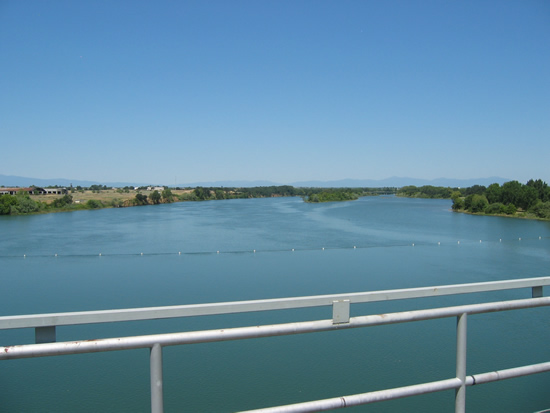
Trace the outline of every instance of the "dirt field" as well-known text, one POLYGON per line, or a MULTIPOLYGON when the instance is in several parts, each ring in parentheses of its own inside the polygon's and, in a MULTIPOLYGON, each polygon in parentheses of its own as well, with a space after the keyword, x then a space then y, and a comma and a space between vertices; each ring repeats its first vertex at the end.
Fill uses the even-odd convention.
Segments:
MULTIPOLYGON (((78 203, 84 203, 91 199, 97 200, 107 204, 114 199, 122 200, 123 201, 134 198, 138 192, 149 197, 153 191, 145 191, 147 190, 140 191, 130 190, 128 193, 110 189, 111 190, 102 190, 98 192, 86 191, 80 192, 82 191, 68 192, 73 198, 73 202, 78 203)), ((63 195, 31 195, 31 200, 49 203, 56 199, 63 197, 63 195)), ((190 192, 192 190, 171 190, 174 195, 180 195, 186 192, 190 192)))

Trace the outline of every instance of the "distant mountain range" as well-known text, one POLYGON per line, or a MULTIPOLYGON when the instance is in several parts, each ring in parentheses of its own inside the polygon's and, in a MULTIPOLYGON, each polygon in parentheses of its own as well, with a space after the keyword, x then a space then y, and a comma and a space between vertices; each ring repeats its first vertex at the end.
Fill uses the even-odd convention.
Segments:
POLYGON ((54 185, 65 187, 69 187, 70 185, 88 187, 95 184, 105 185, 115 187, 134 186, 134 183, 111 182, 111 183, 96 181, 75 180, 60 178, 46 179, 15 176, 3 175, 0 174, 0 186, 11 187, 9 186, 20 187, 25 187, 33 185, 41 187, 54 185))
POLYGON ((310 181, 296 182, 291 185, 301 187, 401 187, 409 185, 420 186, 427 185, 449 187, 470 187, 474 185, 480 185, 487 186, 493 183, 497 183, 502 184, 511 180, 509 179, 495 177, 471 179, 458 179, 440 178, 431 180, 405 177, 392 177, 380 180, 371 180, 367 179, 363 180, 351 179, 332 181, 310 181))
MULTIPOLYGON (((502 184, 511 180, 509 179, 495 177, 471 179, 456 179, 440 178, 431 180, 405 177, 392 177, 381 180, 360 179, 349 179, 330 181, 301 181, 283 184, 270 181, 256 180, 258 181, 217 181, 186 183, 178 183, 177 186, 182 187, 195 187, 199 186, 208 187, 248 187, 290 185, 297 187, 400 187, 410 185, 419 186, 428 185, 448 187, 470 187, 474 185, 480 185, 487 186, 493 183, 497 183, 502 184)), ((159 184, 155 182, 144 183, 134 182, 109 182, 74 180, 61 178, 57 179, 47 179, 2 175, 0 173, 0 185, 5 187, 16 186, 22 187, 34 185, 37 186, 46 186, 55 185, 67 187, 71 185, 78 186, 88 187, 95 184, 111 187, 138 186, 155 184, 159 184)))

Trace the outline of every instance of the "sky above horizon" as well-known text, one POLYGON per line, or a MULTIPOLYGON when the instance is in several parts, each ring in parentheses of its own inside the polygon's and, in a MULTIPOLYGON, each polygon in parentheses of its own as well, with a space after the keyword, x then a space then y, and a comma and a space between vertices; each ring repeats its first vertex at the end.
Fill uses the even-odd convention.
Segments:
POLYGON ((62 178, 108 182, 148 182, 160 184, 230 180, 266 180, 281 183, 309 180, 382 179, 393 176, 433 179, 441 177, 463 179, 498 176, 525 182, 531 178, 550 181, 550 7, 549 1, 287 1, 144 1, 0 0, 0 137, 2 156, 0 174, 42 178, 62 178))

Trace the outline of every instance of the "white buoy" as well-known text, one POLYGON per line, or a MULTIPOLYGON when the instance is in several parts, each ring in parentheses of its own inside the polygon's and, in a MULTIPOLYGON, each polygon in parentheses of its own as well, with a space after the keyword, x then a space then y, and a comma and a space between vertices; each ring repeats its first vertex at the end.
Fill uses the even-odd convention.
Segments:
POLYGON ((413 248, 415 245, 413 242, 412 244, 413 248))
POLYGON ((499 239, 499 242, 502 242, 502 239, 499 239))
POLYGON ((254 248, 253 252, 255 253, 256 251, 254 248))
POLYGON ((294 252, 295 250, 293 247, 292 251, 294 252))
POLYGON ((143 252, 142 251, 141 256, 143 256, 143 252))
POLYGON ((541 240, 541 236, 539 236, 539 240, 541 240))
POLYGON ((482 241, 483 240, 478 241, 481 243, 482 241))
POLYGON ((177 253, 179 254, 177 255, 181 255, 181 251, 177 253))
POLYGON ((221 252, 218 250, 217 253, 218 254, 221 252))
POLYGON ((459 244, 460 244, 460 241, 456 242, 459 244))
POLYGON ((59 255, 56 253, 55 256, 56 257, 59 255))
POLYGON ((438 242, 438 246, 439 245, 442 243, 438 242))
POLYGON ((521 241, 521 237, 520 236, 519 241, 521 241))
POLYGON ((325 250, 324 246, 322 249, 323 250, 325 250))
POLYGON ((24 258, 26 258, 26 254, 24 254, 24 258))
POLYGON ((99 253, 99 257, 100 256, 103 254, 99 253))
POLYGON ((355 246, 352 248, 356 249, 358 247, 355 246))

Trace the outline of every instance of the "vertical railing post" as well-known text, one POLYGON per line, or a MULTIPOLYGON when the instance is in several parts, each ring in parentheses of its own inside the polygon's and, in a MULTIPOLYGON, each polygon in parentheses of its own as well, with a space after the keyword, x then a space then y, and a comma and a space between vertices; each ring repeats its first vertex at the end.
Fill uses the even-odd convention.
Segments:
POLYGON ((153 345, 150 351, 150 367, 151 389, 151 413, 163 413, 163 389, 162 356, 162 347, 158 343, 153 345))
POLYGON ((467 313, 463 313, 457 317, 457 342, 456 365, 456 377, 461 380, 462 384, 455 392, 455 413, 464 413, 466 406, 466 367, 467 345, 467 313))

